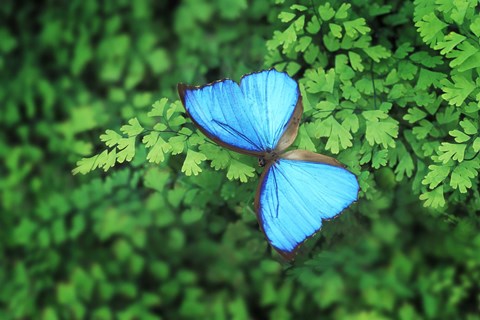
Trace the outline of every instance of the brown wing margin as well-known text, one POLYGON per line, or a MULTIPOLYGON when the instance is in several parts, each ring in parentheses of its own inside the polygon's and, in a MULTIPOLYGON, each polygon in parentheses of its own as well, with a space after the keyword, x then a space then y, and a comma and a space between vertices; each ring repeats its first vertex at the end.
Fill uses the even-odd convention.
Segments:
POLYGON ((232 150, 239 153, 257 157, 263 156, 263 152, 248 151, 231 145, 221 140, 217 137, 208 132, 208 131, 198 124, 188 111, 186 107, 185 99, 186 91, 189 90, 200 90, 206 86, 210 86, 218 82, 224 81, 225 79, 210 83, 203 86, 198 86, 186 85, 180 82, 177 86, 178 94, 187 115, 191 119, 194 124, 204 135, 217 144, 224 148, 232 150))
POLYGON ((285 153, 281 155, 281 158, 292 160, 315 162, 322 163, 343 168, 345 168, 345 166, 337 160, 331 157, 324 155, 305 150, 294 150, 285 153))
POLYGON ((296 106, 287 126, 287 128, 281 137, 275 149, 279 153, 286 149, 293 143, 296 138, 298 131, 299 126, 303 112, 303 107, 302 98, 299 88, 298 91, 298 98, 296 106))

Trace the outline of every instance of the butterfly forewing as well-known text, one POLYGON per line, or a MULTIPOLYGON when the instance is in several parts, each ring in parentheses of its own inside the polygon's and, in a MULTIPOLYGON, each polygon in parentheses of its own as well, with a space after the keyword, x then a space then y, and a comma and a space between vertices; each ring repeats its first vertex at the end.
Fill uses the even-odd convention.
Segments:
POLYGON ((274 150, 286 130, 295 111, 300 97, 297 83, 286 74, 272 70, 249 74, 243 77, 240 85, 231 80, 227 79, 200 87, 187 86, 180 84, 178 88, 181 99, 189 115, 199 128, 209 137, 223 145, 240 152, 254 155, 258 155, 274 150))

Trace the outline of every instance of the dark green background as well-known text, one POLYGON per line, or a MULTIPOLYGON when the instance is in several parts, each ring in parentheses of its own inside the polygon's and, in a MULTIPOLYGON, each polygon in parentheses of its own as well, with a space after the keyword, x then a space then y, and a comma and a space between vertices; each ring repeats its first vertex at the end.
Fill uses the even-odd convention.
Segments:
MULTIPOLYGON (((2 1, 0 8, 0 251, 0 319, 445 319, 479 319, 480 245, 478 218, 459 204, 443 212, 429 212, 411 191, 411 181, 395 182, 390 168, 373 171, 379 192, 361 199, 339 218, 326 223, 321 233, 308 242, 293 265, 285 262, 269 249, 252 213, 252 195, 256 182, 243 183, 227 181, 224 173, 205 166, 202 175, 187 178, 180 172, 183 156, 173 156, 160 166, 146 164, 141 149, 132 164, 115 166, 108 174, 98 171, 85 176, 72 176, 76 161, 102 149, 98 137, 107 128, 118 129, 129 117, 144 117, 153 102, 165 96, 176 101, 176 82, 201 84, 228 76, 238 80, 240 75, 265 68, 266 42, 281 25, 276 16, 291 5, 262 1, 231 0, 199 1, 73 1, 2 1)), ((404 14, 411 19, 412 2, 397 1, 393 9, 406 8, 404 14)), ((381 27, 381 21, 369 17, 370 28, 381 27)), ((391 41, 402 29, 391 29, 391 41)), ((370 4, 356 1, 359 9, 370 4)))

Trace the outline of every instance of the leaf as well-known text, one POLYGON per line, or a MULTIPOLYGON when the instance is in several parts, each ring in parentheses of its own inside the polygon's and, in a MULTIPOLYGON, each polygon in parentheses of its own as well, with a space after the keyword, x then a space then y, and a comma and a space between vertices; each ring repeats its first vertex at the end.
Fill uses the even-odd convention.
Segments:
POLYGON ((151 132, 151 133, 143 137, 142 142, 143 143, 144 143, 147 148, 151 148, 156 142, 158 137, 158 132, 151 132))
POLYGON ((475 139, 472 146, 474 151, 475 152, 479 152, 480 150, 480 137, 479 137, 475 138, 475 139))
POLYGON ((168 128, 166 124, 162 123, 158 123, 154 125, 153 130, 158 131, 156 132, 161 132, 167 130, 168 128))
POLYGON ((332 93, 335 81, 335 73, 334 69, 330 69, 326 74, 324 68, 319 68, 315 70, 308 69, 305 74, 307 80, 306 85, 306 89, 309 93, 313 93, 326 92, 332 93))
POLYGON ((342 95, 344 98, 349 100, 353 102, 357 102, 362 96, 361 95, 355 87, 350 84, 343 84, 340 86, 342 91, 342 95))
MULTIPOLYGON (((464 41, 457 46, 457 50, 454 50, 450 52, 445 56, 448 58, 455 58, 450 62, 449 66, 453 68, 459 66, 460 66, 469 58, 475 55, 479 52, 479 47, 475 45, 471 45, 469 41, 464 41)), ((480 62, 476 61, 477 62, 477 66, 480 65, 480 62)), ((463 70, 458 70, 461 71, 465 71, 463 70)))
POLYGON ((434 47, 435 50, 440 50, 441 48, 440 54, 444 55, 452 51, 455 47, 466 39, 466 37, 455 32, 450 32, 449 34, 444 37, 443 41, 438 42, 434 47))
POLYGON ((124 85, 127 90, 131 89, 135 86, 144 78, 145 70, 145 64, 138 58, 134 56, 133 56, 130 61, 128 67, 128 71, 124 80, 124 85))
POLYGON ((425 207, 440 208, 445 206, 445 201, 443 191, 443 186, 441 186, 431 191, 422 193, 419 198, 425 201, 424 206, 425 207))
POLYGON ((57 286, 57 299, 58 303, 67 305, 71 305, 77 301, 77 298, 74 285, 70 283, 59 283, 57 286))
POLYGON ((350 62, 351 65, 354 70, 362 72, 364 69, 364 67, 362 63, 362 59, 360 55, 352 51, 349 51, 348 54, 350 62))
POLYGON ((353 133, 356 133, 359 129, 359 121, 358 116, 354 113, 350 113, 345 116, 343 121, 342 122, 342 126, 347 130, 353 133))
POLYGON ((152 162, 158 164, 164 161, 165 158, 164 154, 171 151, 172 147, 160 136, 158 132, 151 132, 150 134, 145 136, 142 141, 146 147, 150 149, 147 155, 147 160, 152 163, 152 162))
POLYGON ((189 146, 194 146, 203 144, 205 140, 205 136, 199 131, 196 131, 199 133, 194 133, 190 134, 188 141, 189 146))
POLYGON ((404 84, 400 83, 398 83, 393 86, 388 94, 388 98, 391 100, 399 99, 404 97, 407 89, 405 88, 404 84))
MULTIPOLYGON (((331 102, 323 100, 323 101, 318 102, 314 109, 316 110, 314 113, 315 117, 320 119, 329 117, 337 107, 337 105, 331 102)), ((317 135, 316 135, 317 138, 321 136, 317 135)))
POLYGON ((398 75, 401 79, 408 80, 413 80, 415 77, 417 73, 418 67, 412 63, 408 61, 400 61, 398 67, 398 75))
POLYGON ((386 166, 387 163, 388 151, 387 149, 383 149, 379 151, 373 153, 372 162, 372 167, 376 169, 378 169, 383 166, 386 166))
POLYGON ((313 16, 311 21, 307 23, 306 31, 311 34, 317 34, 321 27, 319 22, 316 16, 313 16))
POLYGON ((300 52, 305 52, 305 51, 309 46, 312 42, 312 38, 309 36, 304 36, 300 38, 296 47, 295 46, 295 51, 300 52))
POLYGON ((367 26, 366 27, 366 22, 364 18, 358 18, 356 19, 351 21, 347 21, 343 22, 344 27, 345 29, 346 35, 352 38, 357 38, 358 34, 362 34, 363 35, 372 30, 367 26))
POLYGON ((169 138, 168 142, 170 145, 172 149, 171 151, 172 155, 176 155, 182 153, 185 149, 186 146, 185 145, 187 138, 186 136, 180 135, 178 136, 176 136, 169 138))
POLYGON ((319 6, 318 12, 320 16, 323 21, 328 21, 334 17, 335 13, 335 12, 328 1, 325 5, 323 5, 319 6))
MULTIPOLYGON (((144 177, 144 183, 146 187, 162 192, 165 188, 165 186, 168 182, 170 178, 169 172, 166 170, 161 170, 156 166, 150 166, 146 171, 144 177)), ((159 218, 163 220, 168 217, 169 222, 174 218, 170 216, 167 211, 164 211, 159 218)))
POLYGON ((308 48, 305 52, 304 57, 305 61, 310 64, 313 64, 319 55, 320 51, 319 47, 313 44, 308 47, 308 48))
POLYGON ((392 138, 397 138, 398 134, 398 123, 396 120, 389 118, 387 114, 380 110, 371 110, 362 112, 362 114, 366 120, 366 129, 365 138, 372 147, 375 144, 379 144, 384 147, 382 148, 395 147, 395 140, 392 138))
POLYGON ((468 141, 470 138, 470 136, 466 135, 466 134, 459 130, 453 130, 449 131, 449 133, 452 137, 454 137, 455 142, 460 143, 462 143, 468 141))
POLYGON ((408 56, 408 54, 414 51, 415 50, 412 46, 410 42, 404 42, 397 48, 394 54, 394 57, 401 60, 408 56))
POLYGON ((133 137, 119 139, 118 146, 117 146, 120 151, 117 154, 117 160, 119 163, 123 163, 125 161, 130 162, 133 158, 135 154, 135 136, 131 136, 133 137))
POLYGON ((404 174, 405 175, 410 178, 412 177, 413 171, 415 167, 414 168, 414 163, 412 158, 410 154, 407 150, 403 149, 406 151, 401 155, 400 155, 398 164, 397 165, 394 172, 396 175, 396 180, 401 182, 404 178, 404 174))
POLYGON ((446 74, 439 72, 434 72, 424 68, 420 68, 419 76, 417 81, 416 88, 419 89, 423 90, 428 88, 428 87, 432 85, 435 87, 439 87, 441 80, 445 78, 446 74))
POLYGON ((199 166, 199 164, 207 159, 207 158, 203 153, 197 152, 194 151, 189 149, 181 170, 183 172, 188 176, 195 175, 195 176, 199 174, 202 170, 199 166))
POLYGON ((161 98, 163 99, 156 101, 152 106, 152 110, 146 115, 149 117, 154 117, 156 116, 163 117, 165 111, 165 107, 168 101, 168 99, 166 98, 161 98))
POLYGON ((235 159, 231 159, 231 160, 227 173, 227 177, 230 181, 234 179, 239 180, 244 183, 248 181, 248 177, 252 178, 253 177, 255 176, 255 170, 254 168, 243 163, 235 159))
POLYGON ((299 143, 297 145, 298 149, 302 149, 311 151, 316 152, 315 144, 312 141, 312 140, 307 132, 306 126, 301 126, 299 129, 297 139, 295 140, 299 143))
POLYGON ((476 17, 472 19, 472 21, 470 25, 470 30, 478 37, 480 37, 480 16, 476 16, 476 17))
POLYGON ((342 3, 340 7, 337 11, 335 15, 335 18, 340 20, 344 19, 348 17, 348 11, 351 7, 351 4, 347 3, 342 3))
POLYGON ((442 30, 448 26, 447 24, 442 21, 438 19, 434 12, 430 13, 425 15, 421 19, 421 20, 416 22, 415 25, 417 27, 424 42, 432 47, 435 46, 438 41, 443 39, 444 35, 443 36, 442 30))
POLYGON ((170 58, 169 53, 166 49, 162 48, 158 48, 148 53, 147 60, 151 69, 152 70, 154 74, 159 74, 164 73, 168 70, 172 63, 170 58))
POLYGON ((436 187, 441 183, 445 181, 445 180, 448 176, 450 174, 451 168, 450 166, 440 165, 431 165, 428 167, 429 171, 428 173, 422 181, 423 186, 424 185, 428 185, 429 188, 432 189, 436 187))
POLYGON ((331 33, 327 33, 329 34, 324 34, 323 38, 323 42, 326 49, 331 52, 334 52, 340 49, 341 45, 339 40, 331 33))
POLYGON ((414 123, 419 121, 420 120, 424 119, 427 115, 427 113, 423 111, 416 107, 412 107, 408 109, 408 113, 402 118, 410 123, 414 123))
POLYGON ((220 148, 210 143, 205 143, 200 146, 200 151, 207 156, 207 159, 211 160, 211 166, 216 170, 225 169, 229 165, 231 157, 228 151, 222 148, 220 148))
POLYGON ((469 190, 472 186, 472 179, 478 175, 478 163, 473 161, 466 161, 459 164, 452 172, 450 180, 450 186, 455 189, 457 189, 462 193, 466 193, 468 188, 469 190))
POLYGON ((388 74, 385 80, 385 85, 388 86, 392 85, 398 82, 401 79, 399 79, 397 70, 394 67, 388 74))
POLYGON ((301 65, 294 61, 289 61, 291 62, 288 62, 286 70, 287 73, 292 76, 296 74, 301 68, 301 65))
POLYGON ((302 12, 307 10, 310 9, 306 6, 295 4, 291 6, 290 5, 290 9, 295 10, 302 12))
POLYGON ((465 119, 459 122, 460 125, 463 129, 466 134, 471 135, 478 133, 478 126, 473 123, 468 119, 465 119))
POLYGON ((120 129, 121 132, 131 137, 132 137, 136 136, 142 132, 143 132, 144 129, 143 128, 140 124, 137 118, 133 118, 128 121, 128 125, 123 125, 120 129))
POLYGON ((460 114, 460 110, 457 110, 460 108, 456 108, 452 106, 447 106, 443 108, 442 112, 440 111, 436 112, 436 117, 438 124, 442 124, 440 125, 453 123, 457 124, 459 119, 460 114))
POLYGON ((302 15, 298 18, 297 18, 293 24, 295 28, 296 32, 303 32, 304 24, 305 26, 305 17, 306 16, 302 15))
POLYGON ((113 147, 117 145, 119 140, 123 137, 122 136, 116 132, 112 130, 106 130, 105 134, 103 134, 100 136, 100 140, 105 143, 105 145, 109 147, 113 147))
POLYGON ((470 7, 475 8, 477 5, 477 1, 454 1, 454 8, 453 8, 451 13, 451 17, 455 23, 456 22, 458 25, 462 25, 465 17, 469 8, 470 7))
POLYGON ((296 43, 297 39, 297 35, 296 31, 295 26, 296 25, 292 24, 281 34, 280 41, 280 42, 283 46, 284 49, 284 53, 292 44, 296 43))
POLYGON ((392 5, 384 5, 380 6, 379 4, 375 3, 369 7, 369 13, 373 16, 377 16, 386 14, 391 12, 392 8, 392 5))
POLYGON ((342 36, 342 27, 334 23, 330 23, 329 26, 331 33, 332 31, 333 36, 337 38, 341 38, 342 36))
POLYGON ((109 152, 108 153, 107 157, 106 157, 104 165, 102 167, 105 172, 109 170, 108 169, 114 166, 117 160, 117 156, 116 147, 109 152))
POLYGON ((376 45, 376 46, 367 47, 362 50, 376 62, 380 62, 381 59, 383 59, 387 58, 391 56, 391 52, 389 51, 384 47, 380 45, 376 45))
POLYGON ((329 116, 324 122, 316 121, 317 127, 318 137, 328 137, 328 139, 325 148, 330 151, 334 154, 338 154, 340 150, 342 150, 352 146, 352 140, 353 138, 349 131, 342 126, 335 118, 329 116))
POLYGON ((476 84, 472 81, 470 79, 466 79, 463 75, 453 75, 452 77, 453 83, 446 79, 441 80, 442 87, 441 89, 445 92, 442 96, 442 98, 448 101, 450 105, 461 106, 465 100, 476 88, 476 84))
POLYGON ((84 174, 85 174, 96 169, 98 167, 100 167, 104 165, 108 155, 108 150, 104 150, 102 153, 88 158, 82 158, 81 160, 77 161, 76 166, 71 172, 75 175, 79 173, 84 174))
POLYGON ((43 310, 41 318, 43 320, 56 320, 60 319, 57 315, 57 314, 54 308, 50 307, 48 307, 43 310))
POLYGON ((465 144, 456 144, 444 142, 442 142, 438 149, 439 151, 439 157, 438 159, 444 164, 448 163, 450 159, 451 160, 454 160, 460 162, 464 161, 465 150, 467 145, 465 144))
POLYGON ((411 54, 409 58, 413 61, 429 68, 434 68, 439 65, 443 65, 443 61, 442 57, 438 56, 433 56, 429 55, 429 53, 425 51, 420 51, 413 54, 411 54))
POLYGON ((181 218, 182 222, 187 225, 190 224, 194 223, 198 221, 203 217, 204 213, 201 209, 197 208, 192 208, 188 210, 186 210, 182 213, 181 218))
POLYGON ((283 23, 287 23, 294 19, 297 16, 293 13, 287 12, 281 12, 278 16, 278 17, 283 23))

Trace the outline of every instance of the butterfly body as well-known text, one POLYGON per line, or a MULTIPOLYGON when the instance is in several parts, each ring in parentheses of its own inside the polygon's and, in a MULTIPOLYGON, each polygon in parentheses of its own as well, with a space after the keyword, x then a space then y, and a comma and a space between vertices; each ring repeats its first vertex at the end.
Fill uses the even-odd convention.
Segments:
POLYGON ((260 166, 264 167, 255 198, 255 207, 260 227, 273 247, 286 259, 292 259, 300 245, 319 230, 324 220, 333 218, 357 199, 359 189, 356 177, 336 160, 330 157, 304 150, 285 151, 296 138, 303 110, 302 100, 297 83, 285 73, 278 72, 272 69, 245 75, 239 84, 227 79, 199 87, 178 84, 179 95, 188 114, 197 127, 209 138, 224 147, 245 154, 257 157, 260 166))

